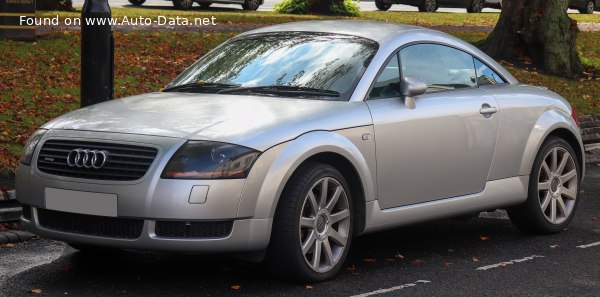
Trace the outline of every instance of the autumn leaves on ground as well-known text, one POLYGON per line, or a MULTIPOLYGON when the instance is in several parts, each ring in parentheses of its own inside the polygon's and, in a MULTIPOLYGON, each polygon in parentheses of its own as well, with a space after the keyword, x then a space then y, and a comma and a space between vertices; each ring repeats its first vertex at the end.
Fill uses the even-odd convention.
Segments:
MULTIPOLYGON (((7 41, 0 41, 0 52, 2 56, 0 60, 0 100, 0 176, 13 172, 17 165, 24 144, 31 133, 38 127, 49 120, 79 107, 79 90, 80 36, 78 32, 67 31, 42 36, 34 43, 7 41)), ((190 32, 130 33, 126 34, 115 32, 115 98, 159 90, 194 61, 219 44, 235 35, 234 33, 206 33, 190 32)), ((544 86, 559 93, 569 100, 578 110, 580 114, 600 113, 600 77, 584 76, 576 79, 558 78, 545 75, 533 67, 525 60, 517 66, 503 63, 521 82, 544 86)), ((584 63, 590 67, 600 67, 600 32, 581 32, 578 47, 584 63)), ((487 33, 476 31, 463 31, 453 29, 450 33, 473 43, 486 37, 487 33)), ((446 26, 458 25, 450 21, 446 26)), ((378 17, 370 12, 369 18, 378 17)))

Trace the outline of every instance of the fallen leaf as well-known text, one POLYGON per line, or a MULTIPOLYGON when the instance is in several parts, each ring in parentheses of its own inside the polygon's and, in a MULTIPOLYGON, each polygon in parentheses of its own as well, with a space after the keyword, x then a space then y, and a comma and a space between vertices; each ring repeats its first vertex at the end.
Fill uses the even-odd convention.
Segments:
POLYGON ((11 248, 15 247, 15 245, 11 243, 6 243, 8 244, 0 244, 0 247, 3 248, 11 248))
POLYGON ((351 266, 346 269, 352 274, 359 274, 355 271, 357 270, 355 265, 353 263, 351 266))
POLYGON ((500 263, 499 266, 501 268, 506 268, 507 266, 507 264, 505 263, 500 263))
POLYGON ((311 285, 306 285, 305 288, 308 289, 313 289, 313 286, 311 285))
POLYGON ((232 284, 231 289, 236 290, 240 290, 241 288, 241 286, 239 285, 233 285, 232 284))
POLYGON ((472 258, 472 262, 479 262, 479 259, 477 257, 473 256, 472 258))
POLYGON ((598 217, 596 215, 592 215, 594 216, 591 216, 591 220, 594 221, 598 220, 598 217))
POLYGON ((450 249, 448 249, 448 252, 454 252, 456 250, 450 249))
POLYGON ((40 294, 43 292, 42 289, 36 288, 29 291, 31 292, 29 293, 40 294))
POLYGON ((411 262, 414 264, 420 264, 424 262, 424 261, 419 259, 415 259, 411 262))
POLYGON ((405 257, 398 252, 396 252, 395 258, 403 260, 401 259, 405 259, 403 258, 405 257))
POLYGON ((487 241, 489 240, 489 236, 485 235, 480 235, 480 240, 483 241, 487 241))
POLYGON ((555 245, 550 245, 550 248, 557 248, 561 247, 557 244, 553 244, 555 245))
POLYGON ((73 267, 73 265, 69 264, 67 264, 63 266, 63 270, 65 271, 68 271, 72 269, 73 267))
POLYGON ((367 258, 363 260, 365 261, 363 262, 367 263, 372 264, 376 262, 376 259, 367 258))
POLYGON ((444 268, 448 268, 450 264, 451 263, 445 262, 442 264, 443 269, 444 268))

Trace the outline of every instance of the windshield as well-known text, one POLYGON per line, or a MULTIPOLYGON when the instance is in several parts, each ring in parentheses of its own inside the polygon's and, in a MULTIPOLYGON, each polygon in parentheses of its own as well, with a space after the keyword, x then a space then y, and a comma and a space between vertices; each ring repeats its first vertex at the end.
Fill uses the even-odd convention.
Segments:
POLYGON ((166 90, 189 92, 206 92, 250 95, 255 94, 281 96, 295 96, 312 99, 335 100, 348 100, 360 78, 377 50, 378 46, 374 41, 358 37, 341 35, 289 32, 256 35, 232 39, 200 59, 168 85, 166 90), (195 90, 190 90, 189 85, 198 85, 195 90), (289 91, 291 86, 295 92, 289 91))

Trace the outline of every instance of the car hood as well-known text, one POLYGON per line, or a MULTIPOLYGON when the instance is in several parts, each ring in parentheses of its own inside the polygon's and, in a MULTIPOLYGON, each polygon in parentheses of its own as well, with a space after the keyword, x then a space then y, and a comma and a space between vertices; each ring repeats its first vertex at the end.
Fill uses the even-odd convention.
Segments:
POLYGON ((262 151, 272 146, 295 138, 309 131, 322 130, 329 131, 372 124, 370 114, 364 102, 348 102, 269 97, 180 93, 166 92, 144 94, 110 101, 79 109, 64 115, 46 124, 43 128, 52 129, 94 131, 148 135, 224 142, 238 144, 262 151))

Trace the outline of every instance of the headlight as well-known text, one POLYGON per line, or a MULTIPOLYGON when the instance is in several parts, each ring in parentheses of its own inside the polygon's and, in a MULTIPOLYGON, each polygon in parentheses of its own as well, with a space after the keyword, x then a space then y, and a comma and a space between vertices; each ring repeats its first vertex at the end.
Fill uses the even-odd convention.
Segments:
POLYGON ((205 141, 187 141, 174 155, 168 163, 161 176, 163 178, 192 179, 226 179, 245 178, 261 152, 245 147, 231 144, 205 141))
POLYGON ((47 130, 43 129, 38 129, 31 135, 24 148, 24 152, 20 160, 21 163, 25 165, 30 165, 33 154, 38 143, 47 130))

